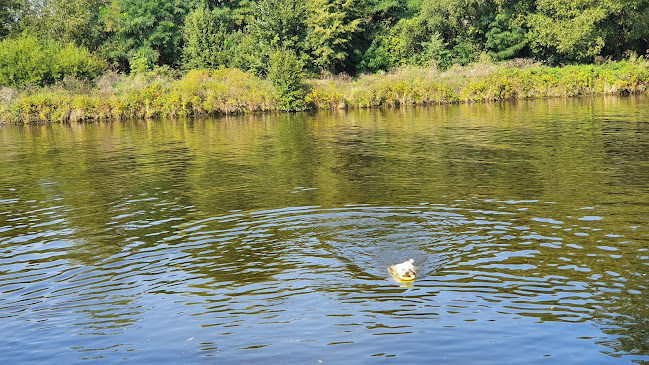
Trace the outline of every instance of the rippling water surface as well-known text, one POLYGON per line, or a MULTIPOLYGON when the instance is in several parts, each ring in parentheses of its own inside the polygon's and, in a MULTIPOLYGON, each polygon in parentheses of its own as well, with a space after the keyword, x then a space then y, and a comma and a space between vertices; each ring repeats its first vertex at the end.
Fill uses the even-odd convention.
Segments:
POLYGON ((649 303, 646 298, 649 267, 649 106, 645 99, 591 98, 495 104, 287 115, 259 115, 198 120, 162 120, 63 125, 0 126, 0 357, 11 363, 115 363, 127 360, 140 364, 179 363, 277 363, 608 364, 649 363, 649 303), (387 267, 412 257, 420 270, 414 284, 397 283, 388 276, 387 267))

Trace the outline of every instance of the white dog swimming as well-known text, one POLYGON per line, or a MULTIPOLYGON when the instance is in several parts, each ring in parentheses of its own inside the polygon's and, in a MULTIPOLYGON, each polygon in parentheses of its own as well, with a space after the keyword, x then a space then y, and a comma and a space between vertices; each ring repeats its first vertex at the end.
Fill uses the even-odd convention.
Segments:
POLYGON ((416 272, 413 259, 410 259, 405 262, 393 265, 388 268, 388 272, 396 279, 402 281, 413 281, 415 278, 416 272))

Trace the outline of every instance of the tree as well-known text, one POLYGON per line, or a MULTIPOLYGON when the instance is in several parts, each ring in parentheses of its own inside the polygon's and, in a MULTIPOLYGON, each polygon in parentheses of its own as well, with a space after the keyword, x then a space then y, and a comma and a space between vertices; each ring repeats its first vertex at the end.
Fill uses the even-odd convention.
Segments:
POLYGON ((528 36, 532 52, 539 58, 548 59, 554 62, 572 62, 576 61, 583 62, 592 61, 602 50, 605 44, 605 29, 599 26, 620 7, 616 1, 608 0, 603 1, 581 0, 567 1, 553 0, 536 0, 537 11, 527 16, 527 24, 530 29, 528 36))
POLYGON ((506 12, 496 14, 494 20, 491 22, 490 27, 486 34, 486 49, 490 57, 495 60, 504 60, 519 57, 524 48, 527 46, 528 40, 526 30, 513 20, 513 15, 506 12))
POLYGON ((29 6, 24 6, 21 12, 19 28, 21 32, 37 35, 42 38, 55 39, 64 42, 72 42, 79 46, 95 49, 103 42, 103 33, 100 27, 99 13, 100 7, 104 4, 104 0, 43 0, 36 2, 29 2, 29 6))
POLYGON ((101 12, 101 20, 109 37, 103 48, 109 59, 124 69, 129 69, 129 63, 134 61, 139 64, 177 66, 180 61, 182 41, 181 26, 189 10, 199 3, 186 0, 167 1, 163 0, 112 0, 101 12))
POLYGON ((479 54, 484 51, 484 46, 486 42, 486 35, 490 23, 488 19, 494 17, 498 10, 498 4, 493 1, 471 0, 433 0, 423 2, 419 17, 426 30, 431 34, 438 33, 441 37, 442 42, 447 45, 450 59, 452 63, 466 64, 474 61, 479 54))
POLYGON ((302 82, 303 76, 303 65, 293 50, 279 49, 270 54, 270 62, 268 76, 276 90, 280 110, 293 111, 305 110, 304 91, 302 82))
POLYGON ((617 9, 612 12, 608 18, 600 23, 600 29, 605 30, 602 34, 605 42, 602 52, 608 55, 618 56, 630 50, 640 54, 645 54, 649 49, 649 0, 621 0, 615 3, 617 9))
POLYGON ((361 19, 353 17, 353 13, 355 2, 352 0, 314 0, 309 3, 309 16, 306 21, 309 28, 308 42, 314 59, 315 65, 322 71, 326 71, 334 73, 343 63, 350 53, 350 41, 355 33, 359 31, 360 27, 361 19))
POLYGON ((296 57, 306 63, 310 63, 305 50, 306 28, 305 24, 306 14, 306 5, 305 0, 258 0, 252 4, 248 4, 252 7, 252 15, 245 27, 243 34, 239 35, 239 43, 237 48, 234 62, 236 66, 251 70, 257 74, 264 75, 268 73, 268 67, 270 60, 270 55, 277 49, 289 49, 295 51, 296 57))
POLYGON ((182 62, 184 69, 198 69, 203 68, 214 69, 220 66, 227 66, 230 62, 232 51, 234 44, 231 34, 234 29, 234 25, 231 20, 230 16, 230 12, 228 8, 217 8, 210 10, 204 6, 194 10, 186 17, 183 31, 183 35, 185 43, 183 50, 182 62))
POLYGON ((19 0, 0 0, 0 39, 5 37, 12 29, 15 25, 17 17, 16 14, 20 8, 20 4, 19 0))
POLYGON ((355 71, 368 72, 375 72, 379 70, 386 70, 389 66, 389 61, 385 52, 384 41, 385 34, 387 34, 391 26, 402 17, 407 8, 405 0, 369 0, 369 11, 365 17, 367 20, 360 38, 360 42, 354 45, 353 55, 357 60, 357 66, 355 71))

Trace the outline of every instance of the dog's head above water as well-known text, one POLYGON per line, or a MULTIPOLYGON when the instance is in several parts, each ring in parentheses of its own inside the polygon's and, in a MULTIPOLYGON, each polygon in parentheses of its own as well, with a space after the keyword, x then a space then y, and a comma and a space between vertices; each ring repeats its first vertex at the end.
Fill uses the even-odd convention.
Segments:
POLYGON ((393 265, 388 268, 389 273, 396 279, 403 281, 410 281, 414 280, 416 275, 416 271, 414 265, 414 259, 410 259, 402 263, 393 265))

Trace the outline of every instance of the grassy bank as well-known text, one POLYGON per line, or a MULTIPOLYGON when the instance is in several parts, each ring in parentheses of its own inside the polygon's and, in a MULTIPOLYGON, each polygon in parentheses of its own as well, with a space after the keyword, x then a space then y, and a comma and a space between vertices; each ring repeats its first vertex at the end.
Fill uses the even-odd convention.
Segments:
POLYGON ((152 74, 131 76, 109 73, 91 82, 71 78, 67 78, 53 86, 20 90, 5 88, 0 92, 0 120, 7 122, 67 122, 111 119, 213 115, 213 114, 276 110, 274 92, 270 82, 236 69, 224 69, 215 71, 191 71, 180 79, 168 74, 152 74))
POLYGON ((433 104, 490 101, 550 97, 566 97, 582 95, 609 95, 618 94, 627 95, 647 92, 649 85, 649 61, 642 59, 614 62, 597 65, 585 65, 558 67, 546 67, 524 61, 516 61, 500 64, 480 63, 465 67, 456 67, 444 72, 426 69, 404 68, 382 75, 365 75, 355 80, 342 77, 311 81, 311 89, 306 98, 307 104, 317 108, 363 107, 433 104))
MULTIPOLYGON (((403 68, 384 74, 364 75, 354 79, 340 76, 305 81, 305 102, 309 109, 351 108, 489 101, 527 98, 646 93, 649 86, 649 61, 638 59, 592 65, 548 67, 524 61, 515 61, 499 64, 484 62, 465 67, 458 67, 442 72, 433 69, 403 68)), ((222 69, 215 71, 192 71, 179 78, 169 74, 155 74, 128 76, 110 73, 90 82, 67 78, 53 86, 21 89, 3 88, 0 92, 0 120, 6 122, 61 122, 127 118, 165 117, 272 111, 278 110, 278 96, 271 82, 236 69, 222 69)))

